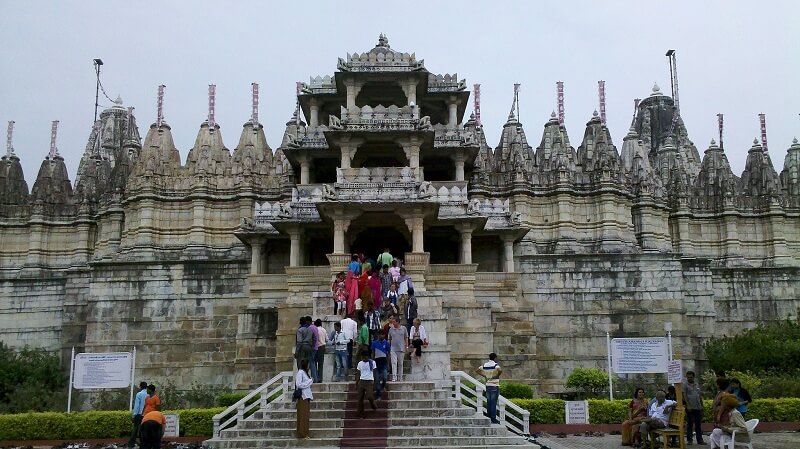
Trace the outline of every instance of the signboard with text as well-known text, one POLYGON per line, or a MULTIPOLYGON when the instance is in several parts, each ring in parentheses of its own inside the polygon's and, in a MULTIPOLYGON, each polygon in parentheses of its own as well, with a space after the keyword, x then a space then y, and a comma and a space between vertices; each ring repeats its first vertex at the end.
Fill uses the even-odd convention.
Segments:
POLYGON ((132 357, 131 353, 123 352, 121 353, 81 353, 76 355, 74 361, 74 377, 73 386, 77 389, 106 389, 131 387, 131 377, 132 357))
POLYGON ((588 401, 565 401, 565 424, 589 424, 589 414, 588 401))
POLYGON ((653 338, 618 338, 612 339, 611 344, 612 368, 615 373, 620 374, 649 373, 667 373, 668 352, 667 339, 663 337, 655 337, 653 338))
POLYGON ((682 360, 672 360, 668 362, 668 368, 667 372, 668 378, 667 383, 673 384, 682 383, 682 360))
POLYGON ((179 415, 173 414, 164 414, 166 422, 163 437, 179 437, 179 415))

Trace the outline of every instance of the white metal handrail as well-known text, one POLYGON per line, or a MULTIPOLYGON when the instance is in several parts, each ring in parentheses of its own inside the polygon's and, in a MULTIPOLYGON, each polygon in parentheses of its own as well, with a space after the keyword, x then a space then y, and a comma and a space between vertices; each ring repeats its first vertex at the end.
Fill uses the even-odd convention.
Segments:
POLYGON ((293 381, 293 374, 290 370, 280 373, 259 387, 252 391, 240 400, 212 418, 213 422, 213 437, 218 439, 221 431, 241 422, 249 413, 268 408, 269 404, 278 400, 289 398, 291 381, 293 381), (248 404, 253 398, 260 394, 260 399, 248 404), (270 399, 278 393, 282 393, 271 400, 270 399))
MULTIPOLYGON (((451 377, 453 378, 454 398, 458 400, 462 403, 466 403, 476 410, 476 414, 481 415, 487 410, 484 404, 486 400, 485 396, 486 386, 469 375, 462 371, 451 371, 451 377), (463 380, 473 385, 474 389, 463 383, 463 380), (462 391, 465 391, 468 395, 463 395, 462 391), (472 399, 469 395, 474 395, 475 399, 472 399)), ((529 422, 530 418, 530 412, 518 406, 504 397, 499 395, 497 407, 497 419, 507 428, 512 431, 526 435, 530 434, 529 422), (516 415, 510 411, 516 412, 519 416, 516 415)))

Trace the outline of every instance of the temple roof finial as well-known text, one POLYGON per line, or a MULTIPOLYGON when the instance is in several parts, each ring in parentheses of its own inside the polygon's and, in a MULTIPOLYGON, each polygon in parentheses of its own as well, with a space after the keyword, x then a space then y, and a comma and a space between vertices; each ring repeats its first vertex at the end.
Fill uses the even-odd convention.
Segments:
POLYGON ((383 47, 390 48, 388 39, 384 33, 380 33, 378 43, 375 47, 383 47))
POLYGON ((661 96, 663 95, 657 83, 654 83, 652 90, 651 96, 661 96))

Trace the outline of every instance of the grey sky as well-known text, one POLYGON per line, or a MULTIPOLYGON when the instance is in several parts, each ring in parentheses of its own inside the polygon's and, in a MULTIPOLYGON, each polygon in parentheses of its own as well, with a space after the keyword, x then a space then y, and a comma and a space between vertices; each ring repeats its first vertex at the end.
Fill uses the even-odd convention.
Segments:
MULTIPOLYGON (((709 1, 463 2, 233 2, 89 1, 56 2, 3 0, 0 24, 0 125, 16 120, 14 148, 22 160, 29 188, 49 147, 50 120, 61 120, 57 147, 66 160, 72 181, 92 125, 95 83, 92 58, 103 58, 102 82, 112 99, 121 94, 127 106, 134 106, 142 137, 155 118, 156 86, 166 84, 165 115, 184 161, 207 111, 207 84, 217 84, 217 116, 226 146, 232 150, 250 113, 250 82, 261 83, 260 119, 273 149, 279 145, 285 124, 293 112, 295 82, 335 72, 337 57, 373 48, 381 31, 386 33, 394 49, 415 53, 432 73, 456 73, 471 85, 482 83, 482 119, 489 143, 495 146, 511 105, 513 82, 521 82, 520 115, 531 145, 538 146, 542 128, 556 104, 555 81, 565 81, 566 125, 574 146, 581 141, 585 124, 597 106, 597 80, 606 80, 608 126, 619 149, 630 124, 634 98, 648 96, 654 80, 669 94, 667 49, 677 49, 681 111, 690 136, 702 153, 717 134, 716 114, 723 111, 726 123, 725 148, 735 174, 740 175, 753 138, 759 135, 758 112, 766 113, 770 153, 779 172, 793 137, 800 134, 800 89, 797 81, 800 70, 800 2, 709 1)), ((101 105, 111 104, 101 96, 101 105)))

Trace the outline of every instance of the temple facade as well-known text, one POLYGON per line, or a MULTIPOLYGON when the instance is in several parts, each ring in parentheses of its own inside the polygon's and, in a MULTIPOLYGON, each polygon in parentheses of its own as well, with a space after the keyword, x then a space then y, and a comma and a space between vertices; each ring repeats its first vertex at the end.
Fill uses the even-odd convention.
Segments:
POLYGON ((308 315, 335 322, 330 289, 332 274, 345 270, 351 253, 376 254, 385 247, 404 262, 416 286, 421 317, 432 341, 422 365, 410 367, 412 378, 442 379, 448 370, 469 369, 493 351, 498 353, 508 377, 533 384, 543 392, 561 385, 574 367, 606 367, 606 337, 660 336, 671 322, 675 357, 702 369, 705 358, 701 344, 712 336, 730 335, 762 321, 797 317, 800 312, 800 143, 790 144, 780 175, 758 141, 752 143, 742 176, 733 174, 724 150, 714 142, 700 155, 672 101, 657 87, 641 102, 619 150, 597 112, 589 118, 577 148, 554 113, 544 124, 538 144, 531 146, 513 108, 493 150, 477 117, 467 117, 470 92, 458 75, 431 74, 414 54, 395 51, 383 35, 373 49, 339 58, 334 75, 316 76, 301 85, 296 109, 276 150, 269 147, 256 113, 244 124, 236 147, 230 152, 214 119, 202 123, 184 164, 165 120, 152 124, 142 142, 133 113, 118 100, 94 125, 73 184, 57 151, 47 155, 29 192, 17 155, 10 146, 0 165, 0 340, 14 346, 30 345, 60 351, 66 360, 71 349, 94 352, 137 349, 137 375, 149 378, 246 388, 291 367, 297 318, 308 315))

